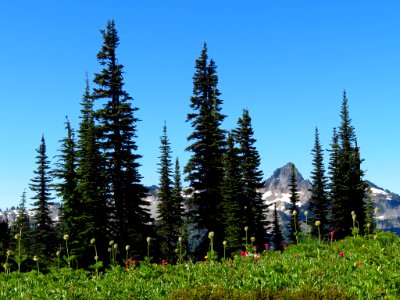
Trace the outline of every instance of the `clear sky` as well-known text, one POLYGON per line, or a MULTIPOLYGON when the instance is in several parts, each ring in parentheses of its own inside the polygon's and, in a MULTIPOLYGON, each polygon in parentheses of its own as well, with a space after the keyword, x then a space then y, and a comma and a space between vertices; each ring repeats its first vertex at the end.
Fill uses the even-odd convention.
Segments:
POLYGON ((138 153, 143 154, 141 171, 144 185, 158 184, 157 167, 162 126, 166 120, 174 157, 179 156, 183 167, 190 154, 184 151, 191 128, 185 121, 189 108, 195 59, 199 56, 203 43, 207 42, 210 57, 214 59, 218 67, 219 85, 223 101, 223 113, 227 115, 223 128, 234 128, 243 108, 248 108, 252 119, 265 178, 287 162, 294 162, 305 178, 310 177, 315 126, 319 128, 323 149, 329 148, 333 127, 340 125, 339 115, 343 89, 347 91, 351 116, 364 162, 365 179, 400 194, 399 124, 400 98, 400 1, 341 0, 333 1, 292 1, 176 0, 162 1, 46 0, 0 1, 0 141, 0 208, 18 205, 22 192, 26 187, 29 204, 32 193, 27 189, 36 167, 35 158, 42 134, 45 136, 49 158, 54 164, 60 139, 65 136, 64 122, 67 115, 74 128, 78 129, 81 97, 84 91, 86 71, 91 79, 101 69, 95 57, 102 44, 100 30, 105 28, 108 19, 114 19, 120 36, 120 46, 117 53, 120 63, 124 65, 126 90, 134 97, 134 105, 140 109, 136 115, 142 120, 138 125, 138 153))

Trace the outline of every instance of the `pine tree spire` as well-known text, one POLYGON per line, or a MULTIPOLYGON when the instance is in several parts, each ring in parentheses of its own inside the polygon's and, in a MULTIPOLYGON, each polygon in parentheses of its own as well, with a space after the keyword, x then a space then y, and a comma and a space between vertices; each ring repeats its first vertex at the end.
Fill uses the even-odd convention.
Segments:
POLYGON ((290 185, 289 183, 290 190, 290 199, 289 197, 290 203, 289 210, 291 214, 290 214, 289 237, 290 241, 293 243, 297 243, 297 239, 296 235, 300 232, 298 208, 300 200, 298 194, 297 180, 295 170, 295 166, 292 162, 291 167, 290 185))
MULTIPOLYGON (((320 144, 318 128, 316 126, 315 131, 315 139, 314 146, 311 152, 313 156, 313 169, 311 173, 311 196, 309 204, 309 209, 312 215, 311 220, 313 225, 316 221, 320 221, 321 223, 322 234, 327 233, 329 229, 328 222, 329 212, 328 210, 330 207, 328 200, 327 191, 327 179, 325 176, 325 170, 323 162, 323 156, 321 144, 320 144)), ((311 234, 318 238, 318 231, 316 227, 312 225, 312 229, 311 234)))
POLYGON ((38 149, 36 149, 37 154, 36 159, 37 168, 34 172, 35 176, 31 181, 30 188, 35 194, 32 198, 35 202, 33 204, 35 214, 33 218, 34 228, 34 244, 33 248, 36 255, 50 255, 54 250, 55 244, 54 225, 50 215, 50 210, 49 206, 53 204, 51 194, 51 186, 52 179, 50 175, 50 162, 47 157, 45 140, 43 134, 41 141, 41 143, 38 149))
POLYGON ((225 116, 220 113, 221 109, 222 101, 219 97, 220 93, 217 87, 218 81, 218 77, 216 71, 216 66, 213 60, 208 60, 207 48, 206 43, 201 52, 200 56, 196 61, 195 67, 196 71, 193 77, 193 95, 190 100, 190 107, 194 112, 187 114, 187 121, 191 124, 193 131, 187 138, 191 144, 185 149, 193 153, 184 169, 186 174, 186 178, 193 192, 188 203, 190 215, 189 213, 190 222, 194 228, 193 232, 197 235, 199 247, 197 253, 199 257, 204 257, 208 247, 208 241, 204 236, 204 232, 209 231, 214 231, 215 235, 214 241, 216 246, 222 244, 222 237, 223 227, 220 218, 222 210, 222 201, 221 188, 223 180, 223 156, 225 149, 225 132, 220 127, 225 116))
POLYGON ((136 125, 139 120, 133 113, 139 109, 131 105, 132 97, 124 90, 123 73, 123 65, 118 63, 116 52, 120 40, 113 20, 108 22, 106 29, 101 31, 103 38, 103 45, 96 57, 103 68, 100 72, 96 73, 93 80, 96 86, 93 90, 92 98, 96 101, 104 99, 103 108, 98 110, 96 114, 100 123, 98 127, 101 151, 106 163, 106 173, 108 192, 108 202, 113 208, 111 230, 116 242, 120 246, 128 244, 144 245, 140 249, 145 249, 145 238, 151 234, 151 229, 149 225, 152 221, 148 206, 148 202, 144 200, 148 191, 140 182, 142 178, 138 170, 140 166, 138 161, 142 156, 136 153, 138 147, 135 141, 136 136, 136 125))
POLYGON ((250 235, 255 237, 258 242, 258 245, 262 245, 266 239, 266 233, 270 224, 269 223, 266 218, 268 208, 262 198, 262 194, 257 190, 262 188, 263 173, 260 169, 261 160, 258 152, 255 146, 256 140, 254 137, 254 131, 252 125, 252 121, 248 109, 243 109, 242 115, 238 120, 237 127, 234 131, 235 140, 238 145, 238 158, 239 162, 240 176, 243 186, 241 206, 242 214, 242 226, 248 226, 250 235))

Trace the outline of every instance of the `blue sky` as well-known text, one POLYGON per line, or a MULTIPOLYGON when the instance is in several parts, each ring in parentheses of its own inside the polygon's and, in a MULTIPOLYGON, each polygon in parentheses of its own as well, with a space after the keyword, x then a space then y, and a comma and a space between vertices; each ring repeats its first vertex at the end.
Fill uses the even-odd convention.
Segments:
POLYGON ((60 139, 64 137, 65 116, 69 117, 74 128, 78 128, 81 98, 84 88, 86 71, 91 79, 101 69, 95 57, 102 44, 100 30, 105 28, 108 19, 114 19, 120 36, 119 61, 124 65, 126 89, 134 99, 134 105, 140 109, 136 115, 142 120, 138 125, 138 152, 143 155, 140 171, 145 185, 157 184, 159 179, 157 172, 160 140, 163 123, 167 122, 169 136, 174 156, 179 156, 183 167, 190 154, 184 151, 191 128, 185 121, 189 108, 195 59, 199 56, 203 43, 207 42, 210 57, 217 63, 223 102, 223 113, 227 115, 223 128, 234 128, 243 108, 248 108, 252 119, 265 178, 269 177, 275 169, 290 161, 295 163, 304 177, 310 178, 314 129, 318 126, 323 149, 329 148, 333 127, 338 126, 342 93, 345 88, 349 97, 350 113, 364 160, 365 179, 400 194, 399 123, 398 119, 400 104, 400 1, 235 1, 229 0, 183 1, 122 1, 86 0, 34 1, 22 0, 18 1, 2 1, 0 5, 0 98, 1 102, 0 117, 0 209, 18 204, 23 190, 27 188, 27 197, 33 196, 27 186, 34 175, 36 150, 44 133, 50 160, 54 163, 60 139))

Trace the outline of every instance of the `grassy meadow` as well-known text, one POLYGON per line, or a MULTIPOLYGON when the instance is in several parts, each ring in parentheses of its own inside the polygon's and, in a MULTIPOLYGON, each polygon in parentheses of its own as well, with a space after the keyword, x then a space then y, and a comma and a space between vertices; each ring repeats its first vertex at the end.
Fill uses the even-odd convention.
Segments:
POLYGON ((267 249, 260 253, 253 253, 249 246, 247 251, 242 251, 233 257, 214 261, 207 258, 203 261, 194 263, 190 261, 174 264, 164 261, 160 264, 153 263, 150 258, 140 262, 129 260, 124 266, 115 264, 99 271, 101 272, 70 268, 66 263, 64 267, 52 267, 49 272, 41 273, 40 268, 34 268, 29 272, 4 272, 0 274, 0 299, 400 299, 400 238, 393 233, 380 232, 366 237, 355 236, 338 241, 320 241, 306 236, 300 237, 298 245, 286 246, 283 252, 267 249))

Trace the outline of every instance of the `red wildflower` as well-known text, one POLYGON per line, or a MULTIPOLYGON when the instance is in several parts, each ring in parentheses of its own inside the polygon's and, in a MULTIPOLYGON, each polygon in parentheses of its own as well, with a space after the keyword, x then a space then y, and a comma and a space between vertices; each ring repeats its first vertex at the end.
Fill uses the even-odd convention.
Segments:
POLYGON ((342 251, 339 253, 340 257, 344 257, 344 252, 342 251))
POLYGON ((241 256, 247 256, 248 255, 248 251, 241 251, 240 255, 241 253, 241 256))
POLYGON ((330 236, 332 240, 333 238, 334 234, 333 230, 331 233, 330 231, 330 236))
POLYGON ((269 244, 267 243, 265 244, 264 245, 266 249, 267 251, 269 247, 269 244))
POLYGON ((162 267, 165 268, 167 264, 167 260, 162 260, 162 267))
POLYGON ((137 263, 137 261, 132 258, 128 258, 125 263, 126 269, 128 269, 134 267, 137 263))

